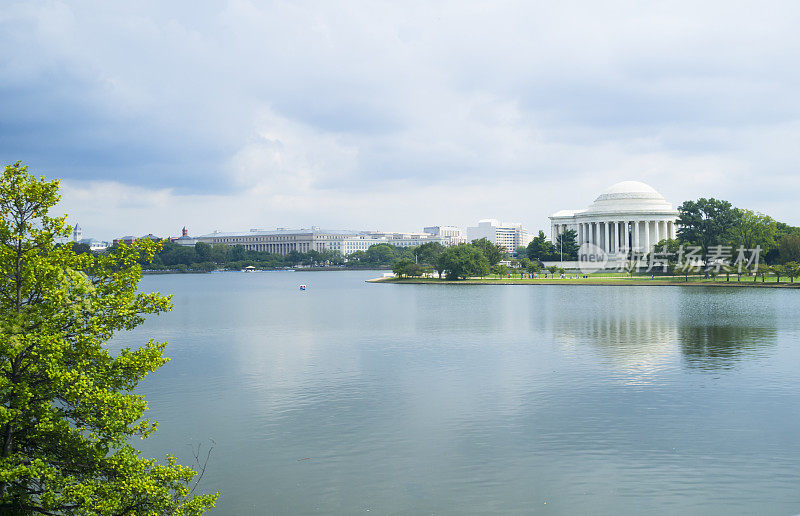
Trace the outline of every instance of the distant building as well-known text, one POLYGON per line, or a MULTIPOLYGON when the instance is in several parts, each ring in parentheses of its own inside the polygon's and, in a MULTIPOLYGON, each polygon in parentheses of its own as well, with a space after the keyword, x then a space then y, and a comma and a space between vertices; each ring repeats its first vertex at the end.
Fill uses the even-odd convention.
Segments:
MULTIPOLYGON (((248 232, 216 232, 196 237, 193 241, 213 244, 240 245, 249 250, 263 251, 285 255, 293 251, 305 253, 312 250, 320 252, 326 250, 339 251, 344 257, 357 251, 366 251, 370 246, 383 243, 404 247, 414 247, 430 242, 438 242, 446 246, 451 244, 452 237, 437 236, 427 233, 396 233, 372 231, 361 231, 325 230, 318 227, 307 229, 296 229, 278 228, 274 230, 252 229, 248 232)), ((184 241, 182 237, 175 241, 180 245, 194 245, 190 238, 184 241)))
POLYGON ((73 229, 72 234, 72 241, 75 242, 80 242, 83 238, 82 234, 82 230, 79 224, 76 223, 73 229))
POLYGON ((531 239, 527 230, 523 227, 521 223, 502 223, 495 219, 484 219, 479 221, 477 226, 467 228, 467 239, 471 241, 484 238, 493 243, 504 248, 509 254, 515 254, 517 247, 526 246, 530 243, 531 239))
POLYGON ((188 229, 184 226, 181 232, 181 237, 170 237, 170 241, 174 242, 179 245, 186 246, 193 246, 197 243, 197 239, 190 237, 188 233, 188 229))
POLYGON ((460 228, 453 226, 431 226, 424 228, 424 232, 439 237, 445 237, 449 238, 452 244, 456 244, 465 242, 468 240, 460 228))
POLYGON ((137 238, 131 235, 127 235, 113 240, 113 245, 117 245, 121 243, 123 243, 127 245, 132 245, 137 239, 137 238))
POLYGON ((84 238, 79 241, 79 243, 90 245, 90 251, 103 251, 109 247, 109 243, 104 241, 100 241, 93 238, 84 238))

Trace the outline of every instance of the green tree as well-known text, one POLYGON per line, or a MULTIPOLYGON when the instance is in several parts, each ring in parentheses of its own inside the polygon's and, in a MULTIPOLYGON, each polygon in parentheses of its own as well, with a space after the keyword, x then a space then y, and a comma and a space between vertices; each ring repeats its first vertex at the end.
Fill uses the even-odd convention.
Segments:
POLYGON ((663 239, 656 244, 651 258, 654 263, 654 269, 664 272, 666 263, 666 270, 670 275, 674 275, 677 268, 682 244, 676 239, 663 239))
POLYGON ((503 248, 491 242, 485 238, 472 240, 471 244, 481 251, 487 259, 491 267, 494 266, 502 260, 506 254, 503 248))
POLYGON ((800 275, 800 264, 796 262, 789 262, 785 264, 786 269, 785 270, 785 275, 790 278, 790 282, 793 283, 793 279, 799 275, 800 275))
POLYGON ((735 266, 735 272, 737 276, 737 282, 741 282, 741 277, 742 275, 749 276, 751 271, 748 267, 743 264, 742 264, 735 266))
POLYGON ((528 272, 531 274, 535 274, 540 273, 542 269, 541 266, 538 261, 533 260, 532 259, 527 267, 526 267, 528 272))
POLYGON ((326 249, 320 252, 320 258, 323 263, 331 265, 342 265, 344 262, 344 258, 339 250, 334 250, 326 249))
POLYGON ((72 244, 72 249, 75 254, 86 254, 91 253, 91 246, 87 243, 80 243, 76 242, 72 244))
POLYGON ((703 261, 707 264, 708 251, 709 247, 724 244, 729 241, 736 219, 736 215, 730 203, 723 200, 701 198, 696 201, 685 201, 679 208, 679 216, 677 223, 679 227, 677 235, 682 242, 700 247, 703 261))
POLYGON ((786 276, 786 271, 787 273, 786 267, 783 265, 776 264, 771 267, 773 273, 775 274, 777 283, 780 283, 780 279, 782 276, 786 276))
POLYGON ((800 236, 794 235, 786 235, 779 241, 779 249, 781 262, 800 261, 800 236))
MULTIPOLYGON (((198 262, 197 254, 194 247, 181 246, 177 244, 166 241, 157 256, 157 262, 161 265, 168 266, 187 265, 198 262)), ((119 247, 109 252, 115 255, 119 247)))
POLYGON ((529 272, 533 262, 532 262, 527 258, 521 258, 519 261, 519 267, 518 271, 521 279, 525 273, 529 272))
POLYGON ((230 261, 234 262, 238 262, 242 261, 246 259, 246 252, 245 248, 241 245, 237 244, 232 247, 230 251, 230 261))
POLYGON ((438 242, 428 242, 417 247, 414 251, 414 253, 417 258, 419 263, 428 265, 435 266, 439 256, 445 251, 445 246, 438 242))
POLYGON ((301 261, 304 265, 308 265, 312 266, 325 262, 321 253, 317 251, 312 249, 305 253, 301 261))
POLYGON ((194 247, 198 262, 204 262, 212 260, 212 247, 210 244, 203 242, 197 242, 194 247))
POLYGON ((446 279, 451 280, 466 279, 472 276, 486 276, 490 270, 490 265, 485 255, 476 247, 469 244, 460 244, 458 245, 449 247, 443 252, 437 265, 444 271, 446 279))
POLYGON ((775 246, 775 238, 777 234, 777 222, 770 217, 750 210, 734 208, 733 222, 730 233, 735 246, 742 246, 746 249, 753 249, 759 246, 764 250, 769 250, 775 246))
POLYGON ((305 257, 304 254, 296 250, 292 250, 283 258, 288 265, 293 266, 302 263, 305 257))
POLYGON ((58 182, 33 177, 19 162, 6 167, 0 179, 0 394, 3 403, 0 412, 0 512, 14 514, 101 515, 136 514, 196 515, 213 506, 217 495, 192 496, 190 484, 196 473, 168 456, 166 464, 143 458, 129 443, 132 438, 145 437, 155 430, 155 424, 141 418, 147 406, 143 397, 132 392, 141 379, 168 361, 162 355, 165 344, 151 341, 139 349, 124 349, 112 356, 106 344, 115 332, 134 328, 143 322, 145 315, 170 310, 170 299, 157 293, 142 293, 136 289, 141 273, 140 256, 153 257, 157 244, 143 238, 130 247, 121 244, 114 253, 76 255, 69 246, 54 247, 53 241, 70 233, 64 217, 51 217, 48 212, 58 201, 58 182))
POLYGON ((224 265, 229 261, 232 248, 226 244, 218 243, 212 246, 211 256, 211 261, 219 265, 224 265))
POLYGON ((499 264, 492 267, 493 273, 502 278, 506 277, 508 274, 508 270, 509 270, 507 266, 502 264, 499 264))
POLYGON ((554 251, 560 260, 563 250, 563 260, 577 260, 578 256, 579 245, 577 243, 577 232, 571 228, 559 235, 554 246, 554 251))
POLYGON ((348 266, 373 267, 385 267, 393 265, 398 259, 414 259, 414 255, 411 248, 396 246, 386 243, 371 245, 366 251, 356 251, 347 256, 348 266))
POLYGON ((408 273, 410 266, 415 264, 415 262, 409 259, 400 259, 393 264, 392 269, 393 272, 398 275, 398 277, 402 278, 408 275, 408 273))
POLYGON ((532 239, 527 248, 527 255, 530 260, 535 261, 546 261, 554 259, 555 253, 555 249, 552 243, 547 240, 547 238, 542 230, 540 230, 537 236, 532 239))

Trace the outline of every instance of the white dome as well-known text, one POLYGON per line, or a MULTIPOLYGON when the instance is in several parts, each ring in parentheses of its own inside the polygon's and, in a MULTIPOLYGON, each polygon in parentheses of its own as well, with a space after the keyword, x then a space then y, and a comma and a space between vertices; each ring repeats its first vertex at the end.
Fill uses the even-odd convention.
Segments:
POLYGON ((640 215, 666 215, 675 216, 679 214, 662 195, 652 187, 640 181, 621 181, 604 190, 586 210, 562 210, 550 216, 561 219, 585 216, 597 217, 603 215, 623 216, 640 215))
POLYGON ((606 195, 611 194, 619 194, 640 193, 659 194, 656 190, 650 186, 642 182, 636 181, 622 181, 611 186, 601 193, 606 195))
POLYGON ((615 184, 603 191, 586 211, 596 213, 640 212, 659 213, 668 213, 674 211, 670 203, 652 187, 639 181, 624 181, 615 184))

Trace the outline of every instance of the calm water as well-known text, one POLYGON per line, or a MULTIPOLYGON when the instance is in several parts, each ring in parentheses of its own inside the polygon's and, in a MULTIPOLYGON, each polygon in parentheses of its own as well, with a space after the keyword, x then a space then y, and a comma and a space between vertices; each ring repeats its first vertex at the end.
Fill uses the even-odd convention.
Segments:
POLYGON ((213 439, 216 444, 203 486, 224 491, 215 514, 640 514, 800 514, 800 291, 654 287, 467 286, 381 285, 363 283, 376 272, 275 273, 148 276, 142 288, 174 294, 175 309, 116 339, 118 345, 137 345, 151 336, 168 342, 169 363, 141 385, 160 430, 144 443, 144 451, 154 457, 171 450, 188 463, 191 445, 213 439))

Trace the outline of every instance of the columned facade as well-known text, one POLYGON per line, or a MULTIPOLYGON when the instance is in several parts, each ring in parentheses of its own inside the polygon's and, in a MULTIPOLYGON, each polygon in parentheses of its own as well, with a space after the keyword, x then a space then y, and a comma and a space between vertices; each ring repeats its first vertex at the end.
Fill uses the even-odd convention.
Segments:
POLYGON ((563 210, 550 216, 552 238, 554 243, 559 235, 570 229, 575 230, 578 244, 590 243, 596 245, 612 256, 626 256, 630 251, 648 254, 660 240, 676 238, 676 221, 678 213, 658 192, 646 184, 634 181, 626 181, 614 185, 602 193, 589 208, 582 210, 563 210))
POLYGON ((632 250, 648 253, 660 240, 676 238, 674 217, 669 215, 659 215, 651 214, 633 218, 618 218, 590 220, 583 222, 554 224, 553 231, 553 242, 566 231, 571 229, 575 230, 578 244, 591 243, 599 247, 609 254, 623 253, 632 250))

